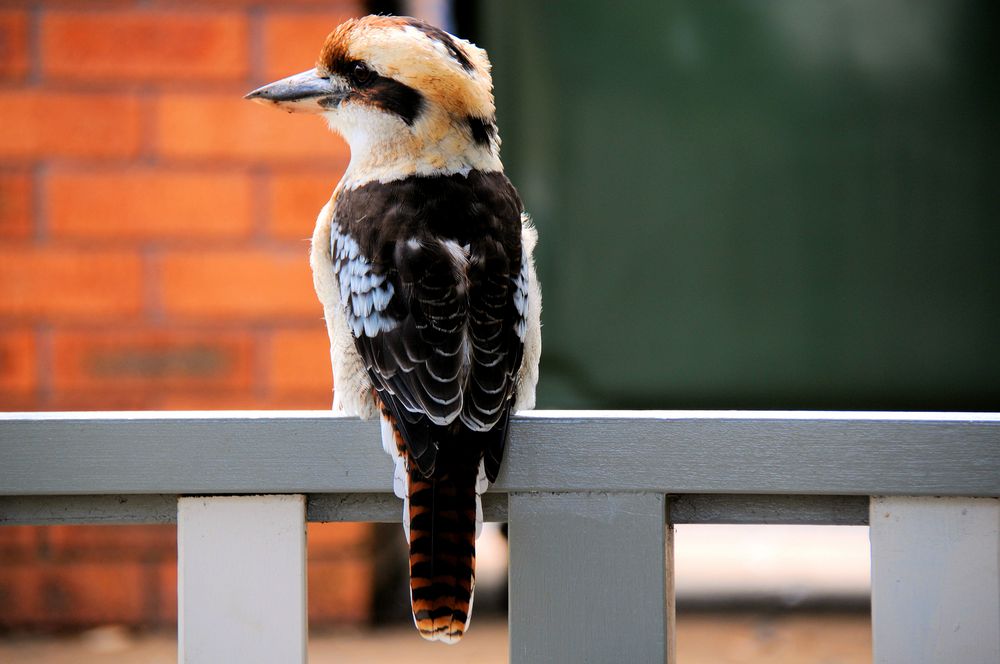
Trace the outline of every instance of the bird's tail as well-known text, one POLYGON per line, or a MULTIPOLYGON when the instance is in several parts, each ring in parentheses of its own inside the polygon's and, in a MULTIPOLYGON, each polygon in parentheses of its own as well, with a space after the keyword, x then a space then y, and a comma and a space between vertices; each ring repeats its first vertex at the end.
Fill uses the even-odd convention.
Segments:
POLYGON ((475 547, 477 520, 476 470, 463 473, 456 470, 437 478, 425 478, 417 468, 410 466, 408 496, 410 584, 412 610, 415 624, 422 637, 451 644, 461 639, 469 623, 475 579, 475 547))

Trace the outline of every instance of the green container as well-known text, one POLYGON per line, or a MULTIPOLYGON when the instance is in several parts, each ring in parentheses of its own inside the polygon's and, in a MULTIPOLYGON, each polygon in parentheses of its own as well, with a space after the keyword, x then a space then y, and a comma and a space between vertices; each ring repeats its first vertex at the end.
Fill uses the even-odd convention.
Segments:
POLYGON ((539 273, 543 288, 543 361, 538 406, 585 408, 784 408, 1000 410, 1000 76, 996 28, 1000 23, 1000 4, 989 1, 704 0, 600 3, 509 1, 481 3, 480 40, 493 58, 505 165, 540 228, 539 273))

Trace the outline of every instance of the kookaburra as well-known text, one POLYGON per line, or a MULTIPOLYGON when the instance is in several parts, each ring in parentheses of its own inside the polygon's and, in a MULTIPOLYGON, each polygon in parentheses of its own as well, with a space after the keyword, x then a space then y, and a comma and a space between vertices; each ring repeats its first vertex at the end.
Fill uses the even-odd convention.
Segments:
POLYGON ((417 19, 370 15, 341 24, 325 39, 315 68, 259 88, 246 97, 287 110, 320 114, 350 144, 351 160, 329 203, 320 212, 312 239, 311 263, 316 291, 322 302, 331 343, 335 411, 363 417, 380 416, 383 447, 397 460, 393 491, 404 500, 403 521, 409 543, 411 605, 416 625, 422 637, 454 644, 468 627, 475 581, 475 539, 483 521, 479 495, 497 476, 507 439, 511 411, 533 407, 540 348, 540 293, 531 254, 537 237, 500 162, 489 59, 485 51, 417 19))

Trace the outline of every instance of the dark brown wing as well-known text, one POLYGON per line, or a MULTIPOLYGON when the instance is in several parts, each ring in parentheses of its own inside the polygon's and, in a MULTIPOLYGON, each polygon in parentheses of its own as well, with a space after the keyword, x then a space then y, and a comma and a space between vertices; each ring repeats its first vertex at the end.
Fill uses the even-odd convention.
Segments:
POLYGON ((427 476, 433 474, 442 449, 449 465, 476 465, 486 454, 489 476, 494 479, 503 453, 515 380, 522 356, 524 293, 520 290, 523 265, 520 238, 520 200, 503 174, 473 174, 416 178, 386 184, 374 183, 341 194, 338 199, 331 248, 349 323, 358 351, 381 400, 395 417, 414 463, 427 476))

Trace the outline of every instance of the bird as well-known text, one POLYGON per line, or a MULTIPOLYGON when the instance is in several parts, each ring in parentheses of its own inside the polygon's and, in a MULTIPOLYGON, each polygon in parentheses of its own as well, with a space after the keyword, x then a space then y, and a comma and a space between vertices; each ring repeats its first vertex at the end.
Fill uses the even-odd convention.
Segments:
POLYGON ((459 641, 469 626, 475 583, 475 542, 482 525, 481 493, 497 478, 509 436, 511 413, 534 408, 541 343, 541 296, 533 256, 538 234, 501 163, 490 60, 485 50, 417 18, 369 15, 344 22, 327 35, 314 68, 255 89, 245 98, 287 111, 317 114, 350 145, 350 162, 315 224, 310 254, 314 285, 323 308, 331 346, 335 412, 380 420, 382 446, 394 459, 393 490, 403 501, 403 525, 409 548, 410 596, 414 622, 422 638, 451 644, 459 641))

